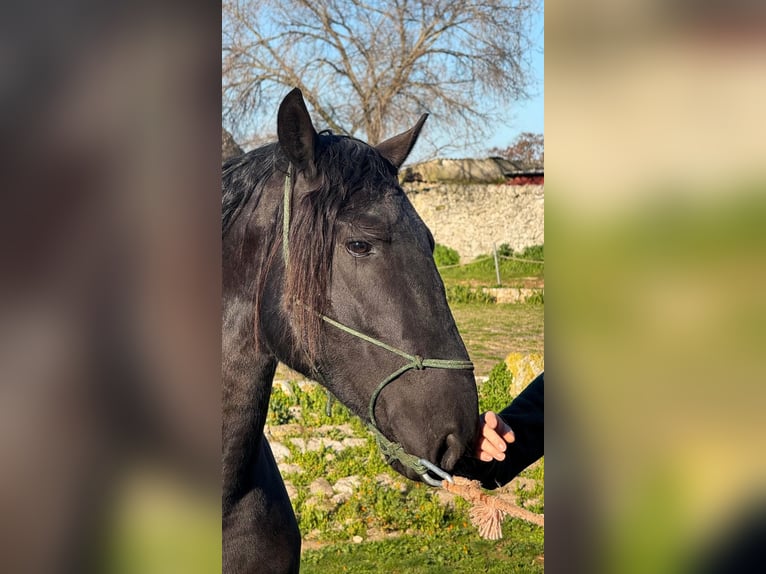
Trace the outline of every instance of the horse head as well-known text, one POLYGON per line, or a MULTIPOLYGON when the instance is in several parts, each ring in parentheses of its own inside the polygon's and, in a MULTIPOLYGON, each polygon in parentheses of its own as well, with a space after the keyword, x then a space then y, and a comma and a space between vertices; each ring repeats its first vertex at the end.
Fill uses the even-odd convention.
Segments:
MULTIPOLYGON (((423 115, 413 128, 373 147, 352 137, 316 132, 299 89, 292 91, 281 103, 278 115, 278 143, 270 152, 275 166, 269 189, 281 199, 258 219, 261 230, 269 226, 275 236, 269 256, 262 259, 263 270, 256 306, 258 344, 290 367, 321 382, 343 403, 378 430, 385 444, 397 443, 412 459, 422 459, 449 471, 472 446, 477 426, 478 410, 476 386, 468 356, 446 301, 444 287, 433 259, 434 239, 399 185, 397 174, 415 144, 427 116, 423 115)), ((423 473, 389 454, 391 466, 412 479, 419 479, 423 473)))

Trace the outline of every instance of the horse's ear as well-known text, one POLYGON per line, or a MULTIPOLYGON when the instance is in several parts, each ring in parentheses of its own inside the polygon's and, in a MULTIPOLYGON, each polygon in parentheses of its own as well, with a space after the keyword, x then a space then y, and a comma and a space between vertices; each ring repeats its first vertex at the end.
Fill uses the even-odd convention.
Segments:
POLYGON ((300 89, 295 88, 283 99, 278 110, 277 127, 278 139, 280 146, 291 162, 298 168, 307 172, 308 177, 313 177, 315 169, 314 158, 317 134, 314 128, 300 89))
POLYGON ((404 162, 414 146, 417 140, 422 127, 429 114, 423 114, 414 127, 407 131, 382 142, 375 147, 380 154, 387 159, 398 169, 404 162))

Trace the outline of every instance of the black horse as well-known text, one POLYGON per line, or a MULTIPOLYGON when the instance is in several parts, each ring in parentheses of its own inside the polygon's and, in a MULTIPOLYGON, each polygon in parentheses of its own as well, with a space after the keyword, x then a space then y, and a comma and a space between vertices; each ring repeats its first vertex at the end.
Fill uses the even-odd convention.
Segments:
POLYGON ((278 141, 224 163, 222 182, 223 280, 223 572, 298 572, 301 540, 290 501, 263 431, 273 378, 278 361, 323 384, 342 402, 373 426, 392 466, 407 477, 432 482, 423 465, 450 471, 472 445, 478 418, 476 387, 468 356, 446 301, 444 288, 432 258, 434 240, 398 184, 397 173, 415 143, 426 117, 422 116, 413 128, 374 147, 353 138, 315 131, 300 91, 295 89, 281 102, 278 115, 278 141))

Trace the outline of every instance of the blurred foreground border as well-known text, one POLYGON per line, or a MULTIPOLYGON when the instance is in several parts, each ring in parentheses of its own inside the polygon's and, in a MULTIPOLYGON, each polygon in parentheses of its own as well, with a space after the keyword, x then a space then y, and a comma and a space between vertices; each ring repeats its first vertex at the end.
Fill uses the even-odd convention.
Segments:
POLYGON ((77 572, 211 572, 220 568, 220 349, 220 258, 219 190, 220 148, 220 5, 196 3, 33 2, 9 4, 3 8, 0 60, 0 122, 2 142, 0 241, 0 571, 18 573, 77 572))
POLYGON ((547 419, 547 566, 553 572, 763 572, 766 538, 766 416, 766 363, 763 358, 766 322, 766 173, 762 101, 766 101, 766 14, 760 3, 596 1, 572 3, 548 1, 546 7, 546 222, 548 262, 546 316, 550 408, 547 419))

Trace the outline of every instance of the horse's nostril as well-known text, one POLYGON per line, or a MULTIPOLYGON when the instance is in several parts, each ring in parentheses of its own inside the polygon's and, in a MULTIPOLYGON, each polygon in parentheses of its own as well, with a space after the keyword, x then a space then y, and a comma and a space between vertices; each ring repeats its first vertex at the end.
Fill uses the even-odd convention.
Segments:
POLYGON ((453 469, 457 462, 463 455, 465 451, 465 447, 458 437, 454 434, 450 433, 446 438, 445 443, 445 449, 441 458, 441 466, 444 470, 449 471, 453 469))

